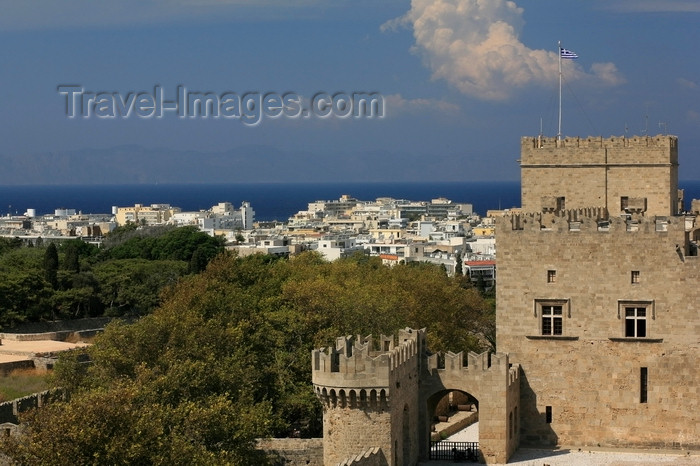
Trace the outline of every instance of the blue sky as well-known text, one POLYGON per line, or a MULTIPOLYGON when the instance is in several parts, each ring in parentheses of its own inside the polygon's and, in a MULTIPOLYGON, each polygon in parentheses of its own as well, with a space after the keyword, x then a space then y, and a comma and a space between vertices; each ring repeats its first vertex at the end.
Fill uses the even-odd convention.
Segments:
POLYGON ((381 173, 373 173, 372 180, 518 180, 519 137, 557 134, 557 41, 580 56, 564 63, 563 135, 573 136, 612 136, 669 133, 680 137, 681 179, 700 179, 700 28, 700 0, 521 0, 513 3, 499 0, 346 0, 252 0, 34 0, 30 2, 0 0, 0 83, 3 87, 0 129, 0 154, 19 159, 34 154, 90 150, 98 158, 114 147, 132 145, 167 163, 167 151, 250 154, 274 172, 277 157, 294 158, 306 153, 326 157, 334 163, 309 168, 308 179, 287 180, 283 172, 275 175, 279 181, 343 181, 343 169, 357 159, 381 161, 381 173), (256 126, 225 118, 179 118, 173 113, 162 117, 66 118, 65 98, 56 88, 69 83, 90 91, 126 96, 131 92, 151 92, 157 84, 169 98, 181 85, 192 91, 223 93, 296 93, 305 100, 319 92, 377 92, 384 98, 383 118, 293 117, 263 118, 256 126))

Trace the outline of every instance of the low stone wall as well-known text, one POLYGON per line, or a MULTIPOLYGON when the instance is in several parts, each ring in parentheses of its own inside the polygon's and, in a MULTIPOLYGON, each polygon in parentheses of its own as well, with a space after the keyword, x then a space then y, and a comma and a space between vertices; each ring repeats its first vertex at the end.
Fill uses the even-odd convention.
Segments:
POLYGON ((473 402, 469 395, 458 391, 452 391, 444 396, 438 403, 435 409, 435 416, 449 416, 457 406, 460 411, 465 410, 470 410, 473 402))
POLYGON ((0 363, 0 374, 5 375, 10 373, 15 370, 24 369, 32 369, 36 368, 34 361, 30 359, 15 361, 0 363))
MULTIPOLYGON (((435 432, 431 433, 431 440, 438 441, 450 436, 479 421, 479 413, 476 411, 471 411, 465 416, 453 422, 449 420, 435 432)), ((466 411, 459 411, 462 413, 466 411)), ((453 415, 452 419, 454 419, 453 415)))
POLYGON ((338 466, 387 466, 387 461, 382 451, 379 447, 373 447, 365 450, 356 456, 345 460, 338 464, 338 466))
POLYGON ((50 340, 55 341, 78 340, 93 337, 104 329, 100 328, 99 329, 73 330, 65 330, 52 332, 38 333, 0 333, 0 339, 4 340, 25 341, 39 341, 50 340))
POLYGON ((54 389, 36 393, 20 398, 2 403, 0 403, 0 424, 5 423, 10 423, 17 424, 19 415, 24 412, 34 408, 41 407, 53 401, 64 400, 66 395, 65 389, 54 389))
POLYGON ((275 464, 287 466, 323 466, 323 439, 319 438, 308 439, 286 438, 269 438, 265 439, 258 439, 257 444, 257 449, 265 451, 275 464))

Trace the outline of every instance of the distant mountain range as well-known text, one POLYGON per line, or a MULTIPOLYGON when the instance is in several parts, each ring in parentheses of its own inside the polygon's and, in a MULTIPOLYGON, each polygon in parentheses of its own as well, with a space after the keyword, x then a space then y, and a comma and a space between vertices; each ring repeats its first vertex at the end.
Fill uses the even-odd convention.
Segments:
POLYGON ((0 154, 0 183, 6 185, 57 185, 185 183, 276 182, 354 182, 393 181, 400 182, 423 181, 463 181, 517 179, 518 167, 514 160, 509 174, 493 173, 484 159, 455 154, 408 155, 379 150, 360 153, 333 152, 324 154, 301 151, 283 151, 269 146, 243 146, 224 152, 207 152, 151 148, 135 145, 125 145, 106 149, 89 149, 16 155, 0 154))

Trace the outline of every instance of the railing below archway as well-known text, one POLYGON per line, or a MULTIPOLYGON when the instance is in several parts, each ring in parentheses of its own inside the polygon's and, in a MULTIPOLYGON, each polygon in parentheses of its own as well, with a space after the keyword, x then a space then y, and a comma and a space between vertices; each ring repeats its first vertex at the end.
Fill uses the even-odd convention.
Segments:
POLYGON ((478 446, 478 442, 462 442, 440 441, 430 441, 430 453, 429 458, 432 460, 450 460, 456 462, 464 461, 479 462, 478 446))

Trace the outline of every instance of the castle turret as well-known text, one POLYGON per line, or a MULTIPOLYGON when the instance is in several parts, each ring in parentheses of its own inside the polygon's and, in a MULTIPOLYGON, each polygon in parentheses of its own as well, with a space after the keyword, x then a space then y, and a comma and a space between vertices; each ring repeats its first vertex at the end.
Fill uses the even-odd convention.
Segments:
POLYGON ((312 352, 312 378, 315 392, 323 405, 324 465, 335 465, 369 448, 377 447, 387 464, 415 464, 418 458, 418 388, 420 357, 425 346, 425 330, 406 329, 399 332, 398 343, 391 337, 382 335, 376 343, 371 337, 339 337, 334 348, 316 350, 312 352))

